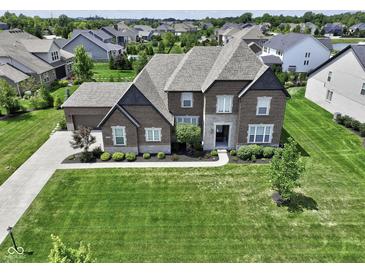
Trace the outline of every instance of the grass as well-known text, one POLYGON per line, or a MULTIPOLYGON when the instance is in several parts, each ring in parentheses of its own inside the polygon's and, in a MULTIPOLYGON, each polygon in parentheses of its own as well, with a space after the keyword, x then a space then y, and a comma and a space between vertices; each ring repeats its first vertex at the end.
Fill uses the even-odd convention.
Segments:
POLYGON ((51 109, 34 111, 18 115, 18 116, 4 120, 0 120, 0 185, 22 164, 48 139, 49 135, 63 115, 63 111, 58 111, 51 109))
POLYGON ((75 85, 71 86, 58 88, 57 90, 51 92, 52 97, 55 99, 57 97, 61 98, 61 99, 63 103, 65 98, 65 93, 66 89, 69 89, 70 93, 70 95, 79 87, 78 85, 75 85))
POLYGON ((354 43, 365 42, 365 38, 334 38, 336 39, 331 39, 332 44, 343 43, 354 43))
POLYGON ((94 68, 93 70, 94 74, 93 78, 98 82, 103 81, 110 81, 111 76, 115 81, 133 81, 133 80, 136 75, 135 76, 135 71, 131 70, 110 70, 109 67, 109 63, 97 62, 95 63, 94 64, 94 68))
POLYGON ((61 170, 57 171, 16 226, 14 232, 16 239, 29 253, 23 256, 7 256, 6 251, 11 244, 9 237, 0 247, 0 261, 35 262, 45 262, 51 246, 50 233, 58 234, 69 246, 76 246, 80 240, 90 244, 98 262, 365 262, 365 209, 365 151, 361 145, 361 139, 346 129, 334 123, 330 114, 303 98, 303 90, 297 90, 287 105, 285 124, 286 131, 297 140, 310 157, 306 157, 307 172, 302 180, 302 185, 295 207, 278 207, 272 202, 267 165, 227 165, 221 168, 180 169, 127 169, 61 170))

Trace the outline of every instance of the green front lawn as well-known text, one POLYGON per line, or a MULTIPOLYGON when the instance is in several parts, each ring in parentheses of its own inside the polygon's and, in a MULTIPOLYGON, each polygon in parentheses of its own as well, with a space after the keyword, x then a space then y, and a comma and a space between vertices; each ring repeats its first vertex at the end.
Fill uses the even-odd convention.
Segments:
POLYGON ((57 111, 53 109, 48 109, 46 110, 32 111, 32 112, 21 114, 15 117, 4 120, 0 120, 0 185, 22 164, 48 139, 49 135, 63 115, 63 111, 57 111))
POLYGON ((61 98, 62 102, 64 102, 65 97, 65 93, 66 89, 69 89, 70 93, 71 96, 72 94, 79 86, 77 85, 72 85, 74 86, 62 87, 56 90, 51 92, 52 97, 55 99, 57 97, 61 98))
POLYGON ((336 39, 331 39, 332 44, 343 43, 355 43, 364 42, 365 40, 365 38, 334 38, 336 39))
POLYGON ((109 67, 109 63, 95 62, 93 71, 94 73, 93 77, 96 81, 101 82, 107 82, 111 80, 110 78, 112 77, 114 81, 133 81, 133 80, 135 76, 135 72, 132 70, 110 70, 109 67))
POLYGON ((6 255, 6 250, 11 245, 9 237, 0 248, 0 261, 45 262, 51 246, 50 233, 59 234, 67 245, 76 246, 80 240, 90 244, 98 262, 365 262, 365 256, 365 151, 362 147, 360 138, 332 121, 332 115, 303 98, 303 92, 298 90, 288 104, 286 112, 285 128, 311 156, 306 158, 308 172, 303 179, 302 195, 295 208, 278 207, 272 202, 267 165, 243 165, 233 164, 218 168, 180 169, 126 169, 58 170, 14 229, 14 233, 19 243, 31 254, 13 257, 6 255))

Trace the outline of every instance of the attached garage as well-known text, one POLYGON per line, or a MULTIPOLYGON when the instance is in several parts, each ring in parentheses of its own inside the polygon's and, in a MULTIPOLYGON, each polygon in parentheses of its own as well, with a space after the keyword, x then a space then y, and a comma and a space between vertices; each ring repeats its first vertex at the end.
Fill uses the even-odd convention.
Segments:
POLYGON ((78 129, 82 126, 90 127, 91 128, 95 129, 105 115, 73 115, 72 117, 73 121, 74 129, 78 129))

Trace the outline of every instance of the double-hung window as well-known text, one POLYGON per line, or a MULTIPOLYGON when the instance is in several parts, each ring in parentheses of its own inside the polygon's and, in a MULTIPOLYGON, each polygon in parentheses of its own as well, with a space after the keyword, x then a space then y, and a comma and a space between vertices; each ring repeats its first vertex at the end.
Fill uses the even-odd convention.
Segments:
POLYGON ((181 107, 184 108, 192 108, 193 106, 193 93, 189 92, 185 92, 181 94, 181 107))
POLYGON ((363 83, 362 86, 360 94, 363 95, 365 95, 365 83, 363 83))
POLYGON ((332 78, 332 71, 329 71, 328 74, 327 81, 330 82, 332 78))
POLYGON ((198 125, 199 121, 199 116, 176 116, 176 120, 177 124, 181 123, 192 124, 198 125))
POLYGON ((328 90, 327 89, 326 100, 330 102, 331 100, 332 102, 333 92, 329 90, 328 90))
POLYGON ((114 145, 119 145, 121 146, 126 145, 126 134, 125 127, 123 126, 114 126, 116 127, 112 127, 113 139, 114 145))
POLYGON ((52 61, 56 61, 59 60, 59 56, 57 51, 53 52, 51 52, 51 55, 52 61))
POLYGON ((216 112, 219 113, 231 113, 232 111, 233 96, 229 95, 220 95, 218 96, 217 97, 217 103, 216 112))
POLYGON ((257 101, 256 115, 269 115, 271 99, 271 97, 259 97, 258 96, 257 101))
POLYGON ((145 133, 146 141, 149 142, 161 142, 161 128, 145 128, 145 133))
POLYGON ((248 139, 248 143, 271 143, 272 138, 273 130, 274 125, 264 125, 266 124, 254 125, 250 124, 249 126, 248 139))

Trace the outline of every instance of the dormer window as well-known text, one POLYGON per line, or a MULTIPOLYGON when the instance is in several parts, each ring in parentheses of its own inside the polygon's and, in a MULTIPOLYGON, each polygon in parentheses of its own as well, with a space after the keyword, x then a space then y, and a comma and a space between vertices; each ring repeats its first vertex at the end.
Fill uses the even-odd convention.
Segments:
POLYGON ((51 52, 51 55, 52 61, 56 61, 59 60, 59 56, 58 51, 53 51, 55 52, 51 52))

